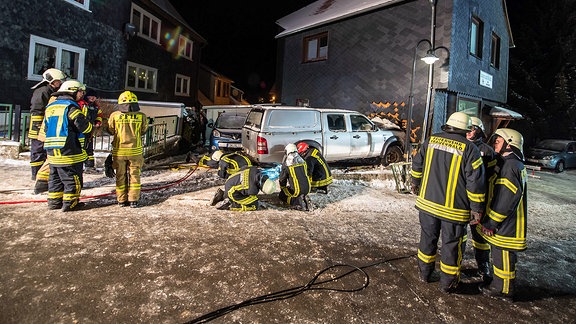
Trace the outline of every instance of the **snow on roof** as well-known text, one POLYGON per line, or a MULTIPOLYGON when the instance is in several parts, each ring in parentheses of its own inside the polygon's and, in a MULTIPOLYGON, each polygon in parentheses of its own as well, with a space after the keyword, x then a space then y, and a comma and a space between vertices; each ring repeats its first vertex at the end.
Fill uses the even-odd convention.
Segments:
POLYGON ((516 119, 524 119, 524 116, 512 110, 497 106, 495 106, 490 110, 489 115, 493 117, 507 118, 516 119))
POLYGON ((321 0, 313 3, 276 21, 276 24, 285 29, 275 37, 278 38, 307 29, 355 15, 386 6, 402 1, 403 0, 321 0))

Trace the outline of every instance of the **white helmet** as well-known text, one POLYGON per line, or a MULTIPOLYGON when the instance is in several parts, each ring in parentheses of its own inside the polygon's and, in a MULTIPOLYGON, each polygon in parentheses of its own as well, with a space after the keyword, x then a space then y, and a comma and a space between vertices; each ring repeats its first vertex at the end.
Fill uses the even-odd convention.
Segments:
POLYGON ((523 152, 523 137, 518 131, 508 128, 500 128, 495 131, 494 135, 498 135, 504 139, 506 143, 518 149, 522 154, 523 152))
POLYGON ((31 89, 36 89, 41 83, 46 82, 51 83, 58 80, 65 80, 66 76, 63 72, 59 70, 54 68, 50 68, 43 72, 42 76, 43 78, 40 82, 33 86, 31 89))
POLYGON ((63 82, 58 91, 58 93, 65 93, 72 94, 80 90, 86 91, 86 86, 80 82, 76 80, 69 80, 64 82, 63 82))
POLYGON ((220 160, 223 155, 222 151, 218 150, 214 152, 213 153, 211 157, 212 160, 215 161, 220 161, 220 160))
POLYGON ((446 123, 446 125, 451 126, 457 129, 468 131, 472 130, 472 123, 470 117, 470 116, 465 113, 461 112, 455 112, 449 117, 446 123))
POLYGON ((479 127, 484 133, 485 129, 482 120, 480 118, 473 116, 470 117, 472 126, 476 126, 479 127))
POLYGON ((271 180, 272 179, 267 179, 264 183, 262 187, 262 192, 266 194, 271 194, 275 192, 276 190, 276 185, 275 181, 271 180))
POLYGON ((286 154, 292 153, 294 152, 298 152, 297 147, 295 144, 291 143, 287 144, 285 148, 286 154))

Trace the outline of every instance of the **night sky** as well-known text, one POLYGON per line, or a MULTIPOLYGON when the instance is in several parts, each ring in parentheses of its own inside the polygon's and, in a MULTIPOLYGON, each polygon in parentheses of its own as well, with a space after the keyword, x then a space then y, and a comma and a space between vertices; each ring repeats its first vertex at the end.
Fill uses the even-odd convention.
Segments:
POLYGON ((276 58, 276 44, 275 35, 281 31, 275 21, 315 1, 314 0, 262 1, 205 1, 169 0, 192 28, 208 41, 208 45, 203 49, 201 62, 214 70, 235 81, 234 85, 245 92, 245 96, 250 102, 255 103, 258 96, 264 96, 272 86, 275 78, 276 58))

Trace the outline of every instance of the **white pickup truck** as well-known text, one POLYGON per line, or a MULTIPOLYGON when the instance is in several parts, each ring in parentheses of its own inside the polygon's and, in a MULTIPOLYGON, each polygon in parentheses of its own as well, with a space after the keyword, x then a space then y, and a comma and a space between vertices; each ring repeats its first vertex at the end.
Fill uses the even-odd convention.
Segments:
POLYGON ((289 143, 305 142, 312 146, 319 148, 328 162, 338 162, 342 161, 372 159, 385 165, 401 161, 403 157, 402 140, 391 131, 380 129, 364 115, 355 111, 340 109, 285 106, 254 106, 249 113, 242 131, 242 147, 246 153, 259 163, 282 162, 285 153, 284 148, 289 143))

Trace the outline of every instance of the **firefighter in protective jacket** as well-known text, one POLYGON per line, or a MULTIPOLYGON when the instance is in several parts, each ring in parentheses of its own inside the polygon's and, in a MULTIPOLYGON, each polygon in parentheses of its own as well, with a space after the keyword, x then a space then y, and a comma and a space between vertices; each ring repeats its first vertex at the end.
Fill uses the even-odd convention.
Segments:
POLYGON ((456 112, 450 116, 442 132, 433 135, 427 139, 413 159, 411 175, 413 183, 413 192, 417 194, 416 207, 419 211, 421 231, 418 253, 418 264, 421 280, 425 282, 435 281, 433 274, 441 230, 442 238, 440 268, 440 291, 447 293, 456 292, 459 284, 462 255, 462 248, 465 243, 468 223, 471 219, 471 214, 481 215, 484 208, 485 194, 484 168, 479 149, 471 142, 466 139, 465 134, 472 128, 469 116, 461 112, 456 112))
POLYGON ((291 143, 285 146, 286 155, 284 163, 282 165, 279 178, 279 182, 281 189, 279 195, 279 199, 283 202, 300 210, 308 211, 310 208, 307 196, 311 191, 310 179, 307 172, 307 167, 306 163, 300 155, 298 154, 296 145, 291 143))
MULTIPOLYGON (((46 160, 46 151, 44 148, 43 140, 39 136, 40 129, 44 118, 46 108, 53 93, 57 91, 66 78, 65 74, 61 71, 54 68, 49 68, 42 75, 43 79, 31 88, 34 90, 31 100, 30 112, 31 118, 28 136, 30 140, 30 161, 32 176, 32 180, 36 180, 37 173, 46 160)), ((49 175, 45 175, 46 179, 49 175)))
POLYGON ((146 115, 140 111, 137 96, 128 90, 119 95, 118 102, 119 110, 113 112, 110 116, 108 122, 108 130, 114 137, 112 144, 113 165, 116 175, 116 193, 119 206, 129 206, 134 208, 139 207, 139 203, 141 190, 141 169, 144 164, 142 136, 146 133, 148 126, 148 120, 146 115))
POLYGON ((212 160, 218 162, 218 176, 225 179, 239 171, 241 169, 247 166, 252 166, 252 162, 249 157, 241 152, 236 152, 224 153, 220 150, 216 150, 212 155, 212 160))
POLYGON ((57 99, 46 107, 41 133, 45 138, 44 147, 47 151, 48 162, 50 166, 50 171, 48 183, 48 205, 50 209, 61 209, 65 211, 72 210, 78 206, 83 181, 82 176, 83 164, 87 157, 80 139, 92 131, 92 125, 85 117, 75 100, 79 93, 83 94, 86 86, 75 80, 64 81, 57 93, 57 99))
POLYGON ((311 191, 327 194, 328 192, 328 185, 333 182, 330 167, 321 153, 316 147, 310 147, 306 142, 300 142, 297 146, 298 152, 306 162, 308 175, 311 177, 311 191))
POLYGON ((262 173, 256 166, 247 166, 232 175, 226 180, 225 187, 225 196, 226 198, 217 205, 217 209, 227 209, 235 211, 250 211, 259 209, 259 201, 257 195, 261 189, 266 194, 271 194, 276 190, 276 186, 275 182, 262 173))
POLYGON ((494 174, 490 177, 488 191, 486 214, 481 223, 476 229, 490 244, 493 264, 494 278, 491 284, 483 287, 482 292, 487 295, 510 298, 514 297, 514 286, 516 275, 517 251, 524 251, 527 247, 526 235, 527 231, 527 173, 524 165, 523 146, 523 136, 515 130, 507 128, 502 128, 495 131, 492 137, 494 149, 498 155, 494 174))

